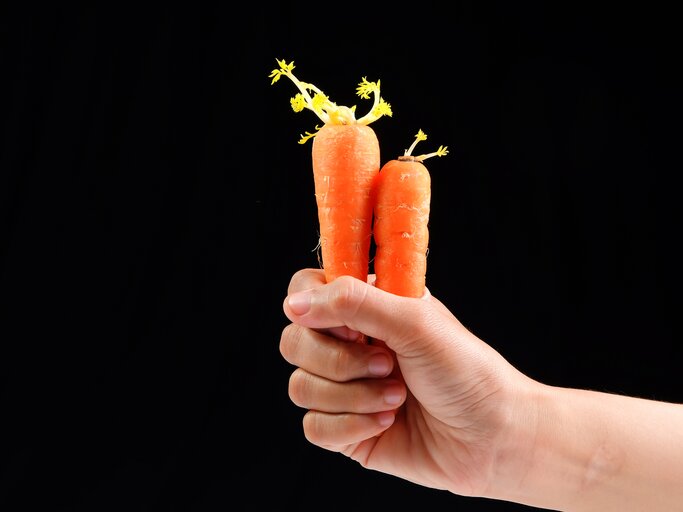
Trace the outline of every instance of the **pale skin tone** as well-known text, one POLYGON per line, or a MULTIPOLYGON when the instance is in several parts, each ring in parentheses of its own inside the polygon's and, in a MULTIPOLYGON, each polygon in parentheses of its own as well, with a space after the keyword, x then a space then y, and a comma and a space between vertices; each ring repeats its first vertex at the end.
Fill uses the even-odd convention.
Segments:
POLYGON ((345 276, 325 285, 322 270, 305 268, 292 277, 283 310, 292 323, 283 330, 279 347, 284 359, 296 367, 289 381, 289 396, 296 405, 306 410, 302 428, 308 441, 327 450, 342 453, 366 467, 432 488, 446 490, 458 495, 484 497, 560 511, 683 511, 683 405, 578 389, 554 387, 535 381, 516 370, 504 357, 464 327, 442 303, 427 292, 423 298, 402 298, 382 291, 369 284, 345 276), (371 343, 355 342, 362 334, 368 337, 371 343))

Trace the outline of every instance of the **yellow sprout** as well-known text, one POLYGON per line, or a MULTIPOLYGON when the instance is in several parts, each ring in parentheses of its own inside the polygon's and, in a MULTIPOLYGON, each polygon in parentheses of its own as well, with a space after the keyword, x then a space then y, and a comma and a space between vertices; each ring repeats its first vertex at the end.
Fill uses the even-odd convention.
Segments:
MULTIPOLYGON (((373 104, 369 112, 357 120, 355 116, 356 106, 350 107, 336 105, 318 88, 312 84, 300 81, 293 73, 295 67, 293 61, 288 63, 283 59, 276 59, 279 68, 273 70, 268 77, 272 79, 271 85, 277 82, 283 76, 289 78, 300 91, 290 101, 293 111, 298 112, 307 109, 313 111, 324 124, 335 124, 339 125, 356 124, 368 125, 383 116, 392 116, 391 106, 380 95, 380 81, 370 82, 364 76, 357 88, 357 94, 363 99, 373 99, 373 104)), ((301 136, 300 144, 304 143, 316 134, 308 132, 301 136)), ((316 126, 316 132, 320 129, 316 126)))
POLYGON ((306 102, 302 95, 301 94, 297 94, 297 95, 290 99, 290 101, 292 108, 295 112, 299 112, 306 108, 306 102))
POLYGON ((405 151, 403 156, 398 158, 401 160, 416 161, 421 162, 427 159, 436 156, 444 156, 448 154, 448 150, 447 146, 440 146, 438 150, 434 152, 417 156, 412 156, 412 152, 415 148, 418 143, 427 139, 427 135, 420 129, 419 130, 415 137, 415 140, 409 148, 405 151))
MULTIPOLYGON (((312 138, 317 134, 315 133, 305 132, 305 135, 301 135, 301 138, 298 143, 301 144, 307 143, 306 142, 310 139, 312 138)), ((316 132, 320 129, 320 127, 316 125, 316 132)))

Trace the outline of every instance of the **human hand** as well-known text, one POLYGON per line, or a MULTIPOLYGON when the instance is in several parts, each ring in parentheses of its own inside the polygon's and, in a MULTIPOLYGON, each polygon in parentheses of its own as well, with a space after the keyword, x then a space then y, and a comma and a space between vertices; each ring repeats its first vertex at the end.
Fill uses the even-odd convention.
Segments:
POLYGON ((283 330, 280 347, 283 358, 296 367, 289 382, 289 396, 295 404, 308 410, 303 419, 304 434, 311 443, 329 450, 343 453, 367 468, 395 475, 419 484, 464 495, 487 495, 494 477, 497 483, 521 478, 514 454, 531 448, 524 443, 513 443, 513 433, 524 408, 517 407, 527 389, 535 383, 516 370, 492 348, 468 331, 442 303, 428 293, 420 300, 392 295, 356 279, 343 276, 326 285, 322 270, 305 269, 292 276, 283 311, 292 323, 283 330), (371 338, 372 344, 352 343, 362 334, 371 338))

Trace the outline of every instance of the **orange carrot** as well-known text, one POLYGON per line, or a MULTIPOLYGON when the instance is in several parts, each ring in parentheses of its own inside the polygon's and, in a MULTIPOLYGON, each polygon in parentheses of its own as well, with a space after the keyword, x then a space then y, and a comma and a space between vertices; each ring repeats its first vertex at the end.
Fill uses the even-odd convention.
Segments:
POLYGON ((325 125, 318 132, 313 142, 312 161, 320 230, 320 248, 327 282, 341 275, 350 275, 366 281, 368 272, 373 210, 372 186, 380 168, 380 155, 379 144, 374 131, 367 125, 352 124, 348 125, 325 125))
POLYGON ((301 138, 300 145, 313 137, 312 158, 312 167, 320 233, 319 245, 321 252, 322 265, 328 283, 342 275, 349 275, 365 281, 369 271, 369 256, 372 237, 373 185, 380 168, 380 149, 376 133, 367 125, 384 115, 392 116, 391 107, 380 96, 380 82, 368 82, 364 77, 357 89, 357 94, 365 100, 374 94, 374 103, 370 112, 357 120, 355 116, 355 107, 338 106, 314 85, 300 81, 293 73, 294 63, 276 59, 279 67, 271 72, 272 84, 285 75, 299 88, 299 93, 291 99, 291 105, 295 112, 300 112, 305 108, 313 111, 324 124, 314 133, 307 132, 301 138))
POLYGON ((398 295, 410 297, 421 297, 425 292, 427 259, 429 236, 428 226, 431 200, 431 176, 422 161, 433 156, 443 156, 448 153, 447 147, 441 146, 436 152, 418 156, 410 156, 418 142, 427 138, 423 131, 419 129, 416 139, 403 156, 388 162, 382 167, 376 182, 376 199, 374 211, 374 236, 376 247, 374 266, 377 287, 398 295))

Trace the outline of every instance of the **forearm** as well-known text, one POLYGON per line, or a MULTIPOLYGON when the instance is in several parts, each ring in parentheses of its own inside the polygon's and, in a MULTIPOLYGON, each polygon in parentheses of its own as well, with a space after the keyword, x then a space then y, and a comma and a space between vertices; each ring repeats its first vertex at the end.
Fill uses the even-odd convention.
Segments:
POLYGON ((537 385, 533 402, 536 428, 530 426, 520 435, 528 438, 519 444, 526 447, 528 463, 519 468, 517 486, 502 498, 548 509, 568 511, 666 511, 683 510, 683 405, 632 398, 597 392, 537 385))

